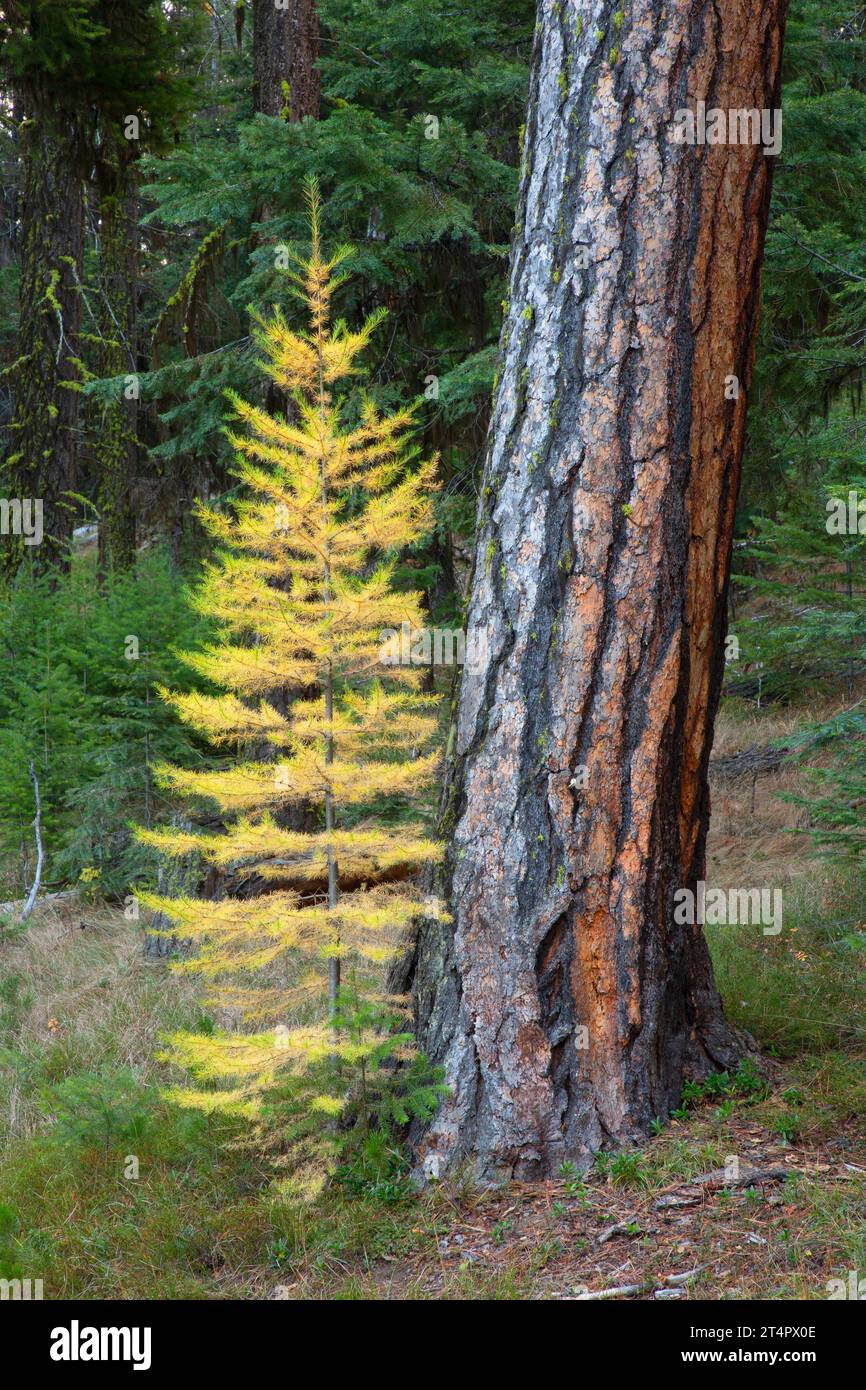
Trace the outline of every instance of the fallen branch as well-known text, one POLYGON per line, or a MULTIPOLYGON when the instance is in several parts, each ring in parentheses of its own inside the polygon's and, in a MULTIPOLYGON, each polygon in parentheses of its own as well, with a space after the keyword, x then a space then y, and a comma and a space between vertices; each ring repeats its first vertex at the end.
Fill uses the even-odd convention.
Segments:
POLYGON ((743 1166, 737 1176, 729 1175, 726 1169, 717 1169, 684 1182, 681 1186, 722 1187, 735 1188, 752 1186, 770 1182, 781 1182, 788 1178, 794 1171, 783 1167, 774 1167, 762 1170, 743 1166))
POLYGON ((33 825, 36 837, 37 851, 37 862, 34 878, 20 918, 21 922, 27 921, 33 910, 41 880, 44 857, 43 845, 41 833, 41 806, 38 780, 32 760, 29 765, 29 774, 34 786, 36 809, 36 813, 33 825))
POLYGON ((710 1264, 704 1264, 679 1274, 665 1276, 664 1281, 667 1284, 673 1286, 681 1286, 688 1283, 697 1276, 697 1274, 708 1268, 710 1264))
POLYGON ((631 1296, 648 1291, 654 1288, 655 1280, 642 1283, 610 1288, 594 1292, 589 1292, 577 1295, 574 1301, 592 1301, 621 1296, 631 1296))
POLYGON ((615 1223, 600 1233, 595 1240, 598 1245, 604 1245, 614 1237, 618 1235, 624 1235, 635 1236, 645 1234, 644 1230, 634 1218, 630 1221, 623 1221, 615 1223))
POLYGON ((793 751, 787 747, 772 747, 752 746, 732 755, 722 756, 710 759, 710 774, 717 782, 730 782, 742 777, 762 775, 778 770, 793 751))
POLYGON ((668 1275, 652 1279, 636 1284, 607 1288, 596 1292, 588 1292, 577 1295, 575 1301, 595 1301, 620 1296, 630 1296, 658 1289, 659 1284, 668 1286, 668 1293, 679 1292, 701 1272, 710 1267, 707 1263, 679 1274, 668 1275))

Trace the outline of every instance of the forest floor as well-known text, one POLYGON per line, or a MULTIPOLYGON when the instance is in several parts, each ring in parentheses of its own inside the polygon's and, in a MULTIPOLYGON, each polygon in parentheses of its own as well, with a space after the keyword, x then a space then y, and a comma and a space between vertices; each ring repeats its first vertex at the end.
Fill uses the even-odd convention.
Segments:
MULTIPOLYGON (((828 1298, 828 1281, 866 1277, 866 941, 858 884, 811 856, 810 843, 794 833, 804 812, 778 793, 807 793, 807 773, 795 765, 715 786, 708 879, 719 886, 784 887, 784 930, 768 938, 752 927, 718 929, 710 941, 727 1010, 760 1043, 762 1064, 700 1091, 641 1149, 605 1157, 586 1175, 565 1169, 555 1182, 478 1191, 467 1178, 414 1194, 400 1168, 374 1181, 334 1189, 305 1209, 275 1194, 266 1166, 201 1117, 188 1118, 159 1099, 159 1037, 202 1020, 194 981, 142 960, 140 932, 113 909, 67 895, 41 904, 28 931, 0 927, 0 1277, 43 1278, 46 1298, 559 1299, 605 1296, 662 1299, 828 1298)), ((739 714, 734 706, 721 720, 715 752, 723 755, 785 736, 793 716, 739 714)))

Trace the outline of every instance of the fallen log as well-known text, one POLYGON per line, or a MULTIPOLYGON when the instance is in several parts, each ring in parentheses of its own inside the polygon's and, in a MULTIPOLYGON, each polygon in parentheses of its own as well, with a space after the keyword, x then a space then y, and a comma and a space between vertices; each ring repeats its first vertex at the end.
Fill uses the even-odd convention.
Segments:
POLYGON ((743 777, 752 777, 777 771, 794 751, 787 747, 770 747, 755 745, 734 754, 710 759, 710 775, 713 780, 720 782, 733 781, 743 777))

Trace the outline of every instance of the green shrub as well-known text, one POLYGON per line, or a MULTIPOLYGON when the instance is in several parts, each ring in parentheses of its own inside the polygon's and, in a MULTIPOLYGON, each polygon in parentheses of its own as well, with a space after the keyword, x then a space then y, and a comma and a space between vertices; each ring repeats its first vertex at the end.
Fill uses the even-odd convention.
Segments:
POLYGON ((109 1075, 86 1072, 73 1075, 44 1091, 43 1105, 53 1121, 53 1135, 59 1143, 84 1147, 101 1147, 106 1151, 115 1146, 141 1140, 152 1121, 152 1112, 156 1103, 154 1092, 142 1084, 129 1069, 122 1069, 109 1075))
POLYGON ((0 864, 15 893, 22 889, 22 851, 27 857, 27 878, 32 871, 34 798, 27 767, 32 759, 39 777, 46 862, 44 883, 95 873, 101 891, 123 897, 130 882, 150 869, 148 853, 132 842, 126 823, 133 819, 150 821, 155 813, 149 768, 164 758, 185 762, 195 755, 196 742, 156 693, 161 684, 189 690, 196 678, 173 654, 175 645, 194 646, 204 624, 187 604, 182 579, 162 551, 141 554, 134 570, 99 581, 91 556, 78 557, 67 576, 37 577, 23 572, 0 601, 0 644, 13 659, 0 661, 0 864))

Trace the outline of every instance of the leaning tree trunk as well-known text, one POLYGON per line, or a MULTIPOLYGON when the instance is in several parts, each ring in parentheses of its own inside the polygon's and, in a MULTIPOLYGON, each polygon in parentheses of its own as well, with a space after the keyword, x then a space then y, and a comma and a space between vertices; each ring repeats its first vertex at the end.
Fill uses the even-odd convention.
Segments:
POLYGON ((84 203, 79 145, 74 118, 45 110, 40 102, 26 101, 27 119, 21 123, 19 145, 23 173, 19 243, 20 268, 18 354, 11 376, 13 415, 10 431, 10 453, 2 470, 2 495, 42 501, 44 541, 29 548, 11 538, 3 537, 3 568, 13 571, 25 553, 40 569, 65 558, 73 524, 74 504, 69 495, 77 487, 77 464, 80 381, 81 280, 83 259, 84 203))
POLYGON ((728 575, 773 167, 760 146, 688 146, 671 136, 678 109, 777 107, 786 0, 680 0, 551 4, 542 0, 533 57, 523 170, 498 388, 484 475, 468 626, 488 639, 482 661, 464 674, 455 735, 449 810, 451 927, 423 929, 414 973, 419 1040, 453 1088, 419 1148, 430 1175, 471 1154, 480 1175, 549 1176, 567 1159, 584 1165, 598 1148, 638 1138, 679 1102, 683 1078, 734 1064, 743 1044, 723 1015, 702 930, 673 923, 673 894, 703 878, 709 806, 707 769, 722 675, 728 575))
POLYGON ((319 30, 316 0, 289 0, 285 7, 277 7, 273 0, 253 0, 253 101, 255 111, 274 117, 285 115, 291 122, 297 122, 308 116, 319 118, 320 82, 318 70, 319 30))

